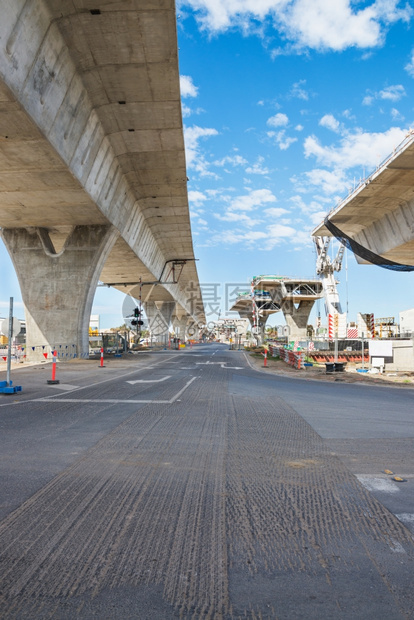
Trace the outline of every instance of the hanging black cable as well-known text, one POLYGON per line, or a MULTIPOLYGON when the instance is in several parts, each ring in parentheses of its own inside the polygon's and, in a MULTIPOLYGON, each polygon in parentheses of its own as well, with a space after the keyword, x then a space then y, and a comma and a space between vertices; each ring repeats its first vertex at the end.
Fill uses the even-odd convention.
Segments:
POLYGON ((351 238, 334 225, 328 218, 328 215, 324 221, 325 227, 344 245, 358 256, 371 263, 378 266, 395 271, 409 272, 414 271, 414 266, 401 264, 395 262, 387 259, 377 254, 366 248, 351 238))

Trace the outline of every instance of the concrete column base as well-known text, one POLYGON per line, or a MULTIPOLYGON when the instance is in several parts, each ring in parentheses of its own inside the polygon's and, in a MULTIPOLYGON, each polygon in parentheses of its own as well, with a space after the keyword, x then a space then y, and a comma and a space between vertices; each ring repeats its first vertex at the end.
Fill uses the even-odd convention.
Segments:
POLYGON ((168 302, 155 302, 150 301, 142 303, 148 320, 152 340, 160 343, 166 345, 168 344, 169 332, 169 328, 174 310, 176 305, 174 301, 168 302))
POLYGON ((173 327, 175 334, 176 337, 180 339, 182 343, 184 343, 186 339, 187 326, 189 321, 189 316, 188 318, 187 316, 180 319, 174 319, 173 322, 173 327))
POLYGON ((281 308, 285 318, 289 331, 288 340, 306 340, 307 336, 307 327, 310 313, 314 304, 314 300, 304 300, 299 303, 297 308, 292 301, 283 301, 281 304, 281 308))
POLYGON ((25 307, 28 359, 44 359, 44 354, 56 349, 60 357, 89 356, 89 324, 92 305, 98 279, 105 261, 119 233, 111 226, 95 225, 97 226, 77 226, 72 229, 61 250, 57 253, 47 230, 40 228, 24 228, 2 229, 2 236, 16 270, 25 307))
POLYGON ((263 344, 265 339, 265 329, 267 320, 267 316, 263 317, 260 317, 258 321, 258 331, 255 335, 257 342, 259 346, 263 344))

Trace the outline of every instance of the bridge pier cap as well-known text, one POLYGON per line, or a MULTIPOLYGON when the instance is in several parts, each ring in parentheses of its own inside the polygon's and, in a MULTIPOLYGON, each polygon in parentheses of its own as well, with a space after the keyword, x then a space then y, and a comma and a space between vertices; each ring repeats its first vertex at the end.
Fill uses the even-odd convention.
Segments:
POLYGON ((45 349, 64 348, 70 355, 85 356, 89 354, 88 328, 94 295, 102 267, 119 233, 111 226, 97 225, 95 226, 77 226, 72 229, 61 251, 57 254, 47 230, 38 228, 25 228, 3 229, 1 234, 13 262, 19 282, 25 307, 27 339, 27 352, 28 358, 42 357, 42 353, 45 349))

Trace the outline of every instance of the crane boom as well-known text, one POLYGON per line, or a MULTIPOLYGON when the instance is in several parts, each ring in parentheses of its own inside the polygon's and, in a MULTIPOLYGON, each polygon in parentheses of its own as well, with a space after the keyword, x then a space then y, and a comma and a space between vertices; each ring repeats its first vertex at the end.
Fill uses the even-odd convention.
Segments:
MULTIPOLYGON (((342 312, 339 296, 337 289, 337 282, 335 278, 335 272, 339 272, 341 268, 345 247, 341 244, 334 260, 332 261, 328 253, 331 237, 314 237, 317 256, 316 267, 317 274, 321 277, 325 300, 325 308, 328 318, 333 317, 337 317, 337 328, 339 325, 339 314, 341 317, 341 324, 345 324, 346 331, 346 320, 345 316, 342 312)), ((344 330, 342 326, 341 332, 344 330)))

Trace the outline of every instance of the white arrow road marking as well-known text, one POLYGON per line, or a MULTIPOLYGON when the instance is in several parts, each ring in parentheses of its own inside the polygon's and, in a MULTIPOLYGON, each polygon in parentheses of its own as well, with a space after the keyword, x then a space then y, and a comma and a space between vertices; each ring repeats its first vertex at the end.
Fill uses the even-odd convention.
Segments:
POLYGON ((197 365, 220 365, 221 368, 228 369, 235 369, 240 370, 244 368, 242 367, 232 367, 226 366, 226 362, 212 362, 209 361, 205 362, 196 362, 197 365))
POLYGON ((205 362, 196 362, 197 365, 221 365, 221 366, 225 363, 223 362, 212 362, 209 361, 205 362))
POLYGON ((170 376, 166 376, 159 379, 147 380, 141 380, 125 381, 128 383, 132 385, 139 383, 158 383, 166 380, 170 378, 170 376))
POLYGON ((129 399, 86 399, 64 398, 56 398, 52 401, 50 401, 48 397, 35 399, 31 401, 22 401, 24 402, 56 402, 79 403, 98 403, 121 404, 172 404, 178 400, 185 391, 198 377, 192 377, 184 386, 184 387, 169 400, 151 400, 129 399))

